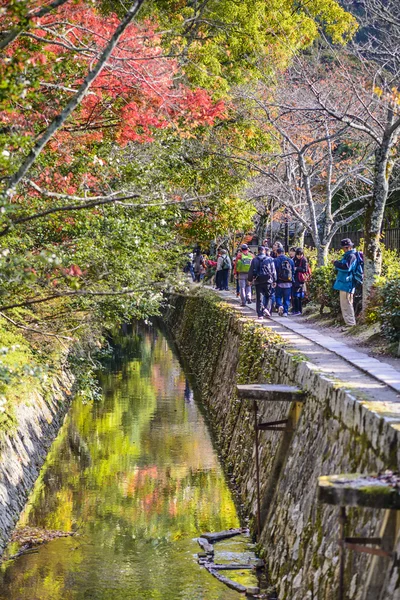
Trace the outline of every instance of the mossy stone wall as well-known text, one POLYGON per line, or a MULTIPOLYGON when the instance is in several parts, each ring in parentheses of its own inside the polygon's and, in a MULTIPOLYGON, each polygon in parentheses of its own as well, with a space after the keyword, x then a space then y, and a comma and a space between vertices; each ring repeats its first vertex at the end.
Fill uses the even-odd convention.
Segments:
MULTIPOLYGON (((214 294, 207 292, 193 295, 172 297, 164 316, 166 324, 186 362, 198 395, 207 410, 212 428, 225 466, 236 487, 239 503, 255 525, 256 495, 254 448, 254 419, 251 402, 237 399, 235 384, 265 382, 292 384, 302 387, 308 394, 294 433, 290 434, 269 431, 260 433, 261 477, 264 525, 260 542, 272 582, 276 586, 280 600, 332 600, 338 597, 338 508, 319 504, 316 497, 318 476, 323 475, 356 472, 370 473, 388 468, 399 469, 399 432, 387 422, 368 409, 344 387, 320 373, 317 368, 286 348, 281 338, 266 327, 240 317, 233 307, 219 300, 214 294)), ((347 599, 370 600, 368 573, 372 574, 375 586, 382 590, 391 582, 392 593, 373 596, 376 600, 397 599, 398 581, 393 583, 392 562, 388 559, 372 559, 368 556, 347 552, 346 571, 347 599)), ((384 517, 383 511, 364 509, 349 509, 347 536, 378 536, 384 517)), ((260 421, 272 421, 286 418, 293 409, 286 403, 260 403, 260 421)))
POLYGON ((15 406, 15 426, 10 433, 3 433, 1 440, 0 463, 0 555, 4 551, 9 538, 39 474, 51 445, 58 433, 70 404, 72 387, 74 379, 72 375, 66 371, 60 371, 59 375, 53 379, 46 392, 33 391, 22 401, 15 406))

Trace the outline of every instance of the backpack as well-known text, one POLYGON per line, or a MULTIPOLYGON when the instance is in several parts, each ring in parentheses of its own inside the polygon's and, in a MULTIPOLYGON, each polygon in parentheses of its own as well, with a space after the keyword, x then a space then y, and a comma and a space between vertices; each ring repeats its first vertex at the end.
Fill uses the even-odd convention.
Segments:
POLYGON ((239 273, 248 273, 250 269, 251 261, 252 263, 253 255, 249 253, 247 255, 241 254, 241 258, 237 260, 236 267, 236 271, 239 273))
POLYGON ((363 282, 364 272, 364 262, 363 253, 359 251, 356 251, 356 258, 355 265, 353 269, 353 279, 355 282, 355 284, 360 284, 361 286, 363 282))
POLYGON ((278 276, 278 281, 281 283, 290 283, 293 281, 293 277, 292 268, 288 260, 286 259, 282 261, 279 267, 278 276))
POLYGON ((223 259, 222 266, 222 270, 230 269, 231 267, 230 261, 228 255, 225 255, 223 259))
POLYGON ((257 277, 262 276, 262 277, 266 277, 269 283, 272 283, 273 277, 270 269, 269 266, 273 261, 274 260, 269 258, 271 257, 264 256, 263 258, 259 258, 258 262, 257 277))

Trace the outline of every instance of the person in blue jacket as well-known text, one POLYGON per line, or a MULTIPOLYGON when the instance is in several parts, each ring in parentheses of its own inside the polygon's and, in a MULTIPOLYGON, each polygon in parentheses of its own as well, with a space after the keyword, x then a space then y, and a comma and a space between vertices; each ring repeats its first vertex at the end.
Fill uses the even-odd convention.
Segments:
POLYGON ((351 239, 346 238, 341 241, 341 247, 344 253, 341 259, 333 262, 334 266, 337 271, 336 279, 333 288, 339 291, 340 295, 340 303, 342 315, 345 322, 346 326, 350 327, 356 324, 353 302, 356 281, 354 275, 357 259, 355 251, 351 239))
POLYGON ((295 268, 293 260, 289 257, 285 255, 283 247, 279 244, 276 249, 277 256, 274 260, 277 277, 277 283, 275 292, 276 296, 276 304, 278 308, 278 312, 279 316, 288 317, 289 308, 291 299, 292 287, 294 279, 295 268))

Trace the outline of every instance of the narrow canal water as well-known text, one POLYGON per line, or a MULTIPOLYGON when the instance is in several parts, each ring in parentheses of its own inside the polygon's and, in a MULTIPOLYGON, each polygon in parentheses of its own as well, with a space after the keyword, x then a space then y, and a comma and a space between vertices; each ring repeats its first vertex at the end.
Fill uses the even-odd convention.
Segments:
MULTIPOLYGON (((197 406, 180 365, 162 334, 148 327, 118 341, 116 354, 100 377, 102 392, 100 400, 86 403, 78 396, 73 403, 69 416, 52 448, 19 526, 78 532, 74 537, 56 539, 38 547, 38 551, 3 563, 0 574, 0 600, 235 600, 238 594, 224 586, 197 564, 196 557, 199 548, 194 538, 204 531, 217 531, 239 526, 238 517, 202 414, 197 406)), ((243 541, 230 546, 231 554, 243 549, 243 541)), ((247 585, 257 585, 252 576, 247 575, 247 585)))

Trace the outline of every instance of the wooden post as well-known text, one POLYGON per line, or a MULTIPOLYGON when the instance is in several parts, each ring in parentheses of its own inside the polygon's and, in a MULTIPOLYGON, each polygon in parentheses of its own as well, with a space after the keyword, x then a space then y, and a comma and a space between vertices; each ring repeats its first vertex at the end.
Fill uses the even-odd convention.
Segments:
POLYGON ((256 472, 257 500, 257 524, 258 540, 260 539, 261 533, 261 511, 260 488, 260 483, 259 460, 259 441, 258 434, 259 436, 258 421, 258 408, 257 401, 255 400, 253 401, 254 415, 255 437, 255 450, 256 472))
POLYGON ((344 590, 345 558, 345 535, 346 513, 346 509, 343 505, 340 508, 339 520, 340 524, 340 535, 339 542, 340 546, 339 550, 340 554, 340 562, 339 585, 339 600, 344 600, 344 590))

